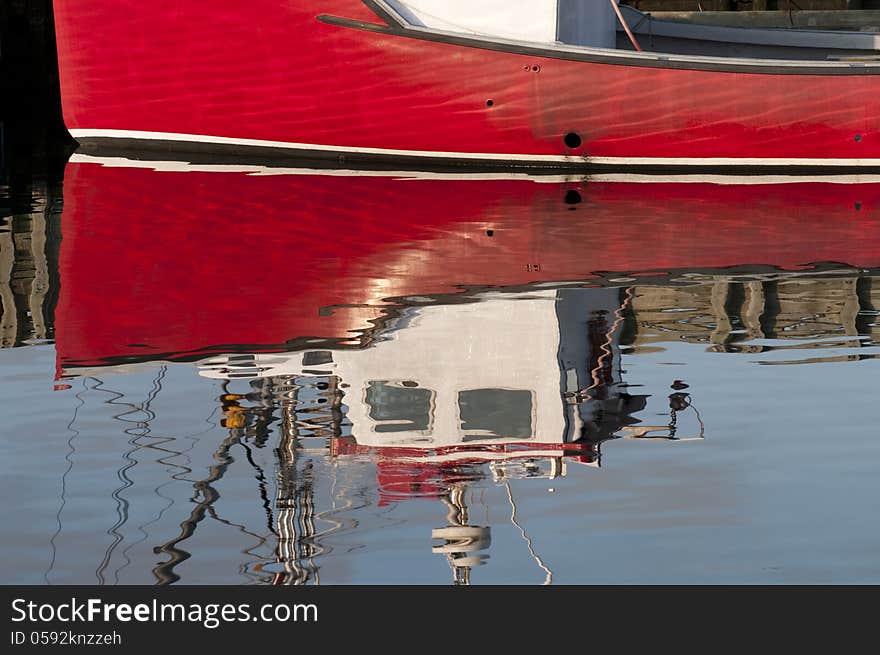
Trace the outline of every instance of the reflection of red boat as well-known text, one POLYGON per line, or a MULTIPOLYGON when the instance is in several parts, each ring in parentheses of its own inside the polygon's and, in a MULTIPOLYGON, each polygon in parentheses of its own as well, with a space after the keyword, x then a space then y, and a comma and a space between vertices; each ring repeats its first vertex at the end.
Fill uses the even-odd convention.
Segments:
MULTIPOLYGON (((507 34, 488 36, 453 28, 469 19, 479 2, 458 2, 462 9, 438 27, 419 19, 400 0, 216 1, 113 3, 102 0, 55 0, 64 119, 75 138, 84 144, 113 142, 116 146, 267 151, 358 159, 428 160, 527 166, 667 165, 738 166, 880 166, 880 61, 827 61, 819 48, 814 61, 727 58, 636 52, 558 43, 558 35, 507 34)), ((522 3, 521 23, 528 25, 555 18, 556 2, 522 3)), ((612 16, 602 29, 613 44, 615 28, 612 16)), ((610 16, 604 2, 580 3, 587 13, 597 6, 610 16)), ((503 21, 517 9, 505 7, 503 21)), ((592 45, 606 43, 600 34, 592 45)))
MULTIPOLYGON (((75 158, 66 168, 60 271, 61 297, 56 311, 56 346, 64 374, 75 375, 80 367, 157 359, 200 359, 202 374, 257 373, 237 380, 236 393, 223 393, 223 410, 229 437, 219 447, 208 478, 197 483, 199 501, 176 535, 157 549, 169 558, 155 569, 159 581, 176 580, 175 566, 189 556, 185 542, 219 496, 211 488, 231 461, 229 446, 251 434, 280 433, 276 581, 305 580, 324 533, 315 528, 311 462, 329 455, 350 461, 364 455, 376 463, 377 503, 395 502, 408 497, 437 497, 449 510, 446 523, 431 532, 434 552, 450 557, 456 580, 464 581, 483 560, 491 540, 488 522, 467 511, 467 489, 490 473, 510 494, 509 478, 556 476, 575 463, 596 464, 601 441, 627 435, 645 397, 627 397, 613 317, 627 294, 621 289, 555 289, 561 281, 627 285, 624 274, 660 274, 752 264, 755 267, 807 268, 810 262, 836 261, 868 268, 880 265, 880 183, 733 184, 626 180, 555 181, 551 178, 406 177, 75 158), (531 391, 531 421, 475 422, 460 409, 497 405, 502 387, 512 399, 505 407, 529 407, 518 398, 531 391), (373 348, 328 348, 311 337, 354 344, 375 339, 373 348), (460 368, 458 379, 418 354, 442 353, 439 364, 460 368), (528 336, 527 348, 503 338, 515 326, 528 336), (454 327, 457 344, 442 342, 453 330, 431 329, 434 318, 454 327), (594 383, 589 401, 574 402, 569 393, 594 383), (522 293, 495 293, 488 286, 526 289, 522 293), (565 294, 589 296, 590 302, 566 302, 565 294), (466 304, 464 300, 492 297, 492 303, 466 304), (408 297, 403 310, 388 298, 408 297), (298 397, 288 391, 297 386, 311 391, 298 397), (485 346, 489 339, 510 361, 485 346), (479 354, 465 359, 464 344, 479 354), (485 292, 463 292, 462 284, 485 292)), ((643 391, 668 393, 668 379, 643 391)))
POLYGON ((61 366, 93 366, 108 360, 192 359, 215 352, 281 350, 319 338, 359 344, 366 330, 395 307, 387 298, 457 293, 464 286, 513 286, 544 281, 584 280, 602 272, 637 273, 759 265, 799 270, 815 262, 838 262, 863 267, 880 266, 880 183, 713 184, 709 183, 555 182, 532 179, 398 179, 392 176, 345 176, 320 173, 276 175, 223 172, 158 172, 150 169, 105 166, 78 158, 67 165, 64 189, 63 239, 60 258, 61 292, 55 330, 61 366))

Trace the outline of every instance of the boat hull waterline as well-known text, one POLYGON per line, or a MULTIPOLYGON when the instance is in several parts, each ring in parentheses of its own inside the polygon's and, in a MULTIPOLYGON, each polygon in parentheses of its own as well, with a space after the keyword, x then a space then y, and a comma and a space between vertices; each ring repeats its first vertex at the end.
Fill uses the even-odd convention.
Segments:
POLYGON ((262 154, 274 157, 328 159, 337 163, 384 162, 489 167, 572 169, 678 167, 745 170, 757 167, 880 169, 880 62, 750 60, 638 53, 563 45, 517 42, 402 25, 385 3, 338 0, 287 3, 259 0, 246 4, 220 0, 209 5, 161 0, 146 5, 79 0, 58 0, 55 5, 64 119, 72 135, 89 150, 137 149, 262 154))

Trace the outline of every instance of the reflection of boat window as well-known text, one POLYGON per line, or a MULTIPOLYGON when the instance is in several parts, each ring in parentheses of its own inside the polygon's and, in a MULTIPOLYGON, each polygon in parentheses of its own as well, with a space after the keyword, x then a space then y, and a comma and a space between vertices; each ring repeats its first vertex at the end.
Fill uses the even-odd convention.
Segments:
POLYGON ((303 366, 307 367, 328 364, 333 362, 332 352, 328 351, 306 351, 303 356, 303 366))
POLYGON ((377 423, 375 430, 381 433, 415 431, 427 431, 431 424, 431 410, 433 391, 412 386, 411 382, 403 383, 384 381, 370 381, 367 386, 366 395, 366 402, 370 408, 370 415, 377 423))
POLYGON ((530 438, 532 434, 532 392, 527 390, 489 389, 462 390, 459 394, 459 409, 462 431, 468 433, 466 440, 497 437, 510 438, 530 438))

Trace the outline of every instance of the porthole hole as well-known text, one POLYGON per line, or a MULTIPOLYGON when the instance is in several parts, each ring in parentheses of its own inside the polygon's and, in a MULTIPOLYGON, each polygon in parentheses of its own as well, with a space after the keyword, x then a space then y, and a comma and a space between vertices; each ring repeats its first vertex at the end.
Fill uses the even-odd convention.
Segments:
POLYGON ((578 204, 582 202, 582 196, 577 190, 571 189, 566 192, 564 199, 564 202, 569 205, 573 205, 578 204))
POLYGON ((582 139, 579 134, 574 132, 570 132, 565 134, 563 138, 565 144, 568 148, 575 149, 582 145, 582 139))

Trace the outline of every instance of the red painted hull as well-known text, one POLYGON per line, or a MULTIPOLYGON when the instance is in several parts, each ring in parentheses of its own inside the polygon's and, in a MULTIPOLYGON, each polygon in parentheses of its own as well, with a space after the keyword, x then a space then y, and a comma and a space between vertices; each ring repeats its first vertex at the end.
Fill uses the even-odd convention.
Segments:
POLYGON ((847 185, 822 183, 732 185, 668 183, 541 183, 526 179, 415 179, 323 175, 254 175, 220 172, 168 172, 70 162, 65 174, 60 269, 62 291, 56 313, 56 343, 61 368, 141 360, 194 358, 217 352, 256 352, 311 346, 305 338, 327 339, 350 345, 364 344, 376 320, 395 311, 394 297, 462 293, 463 287, 512 286, 633 274, 748 266, 803 270, 818 262, 834 262, 864 268, 880 267, 880 183, 847 185), (566 204, 567 193, 577 190, 581 203, 566 204))
POLYGON ((542 161, 571 166, 609 164, 799 165, 880 165, 880 64, 841 65, 819 69, 757 72, 748 68, 664 67, 654 59, 633 60, 626 65, 530 52, 509 52, 330 24, 315 17, 322 13, 379 24, 383 21, 358 0, 318 0, 297 2, 168 0, 109 2, 102 0, 55 0, 64 118, 75 137, 85 141, 130 131, 150 135, 192 135, 304 145, 333 153, 374 149, 431 156, 492 155, 518 163, 542 161), (562 136, 572 132, 583 138, 580 147, 567 147, 562 136))

